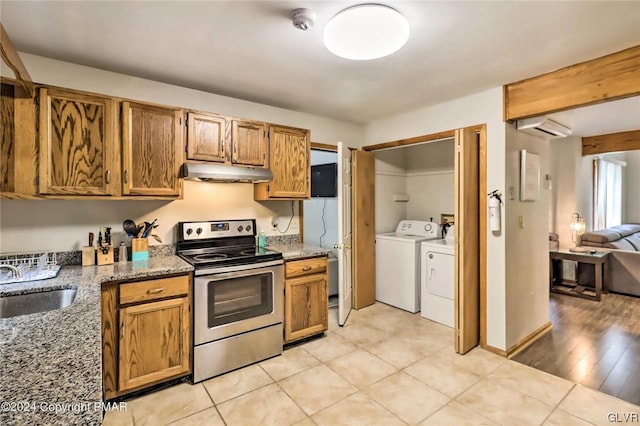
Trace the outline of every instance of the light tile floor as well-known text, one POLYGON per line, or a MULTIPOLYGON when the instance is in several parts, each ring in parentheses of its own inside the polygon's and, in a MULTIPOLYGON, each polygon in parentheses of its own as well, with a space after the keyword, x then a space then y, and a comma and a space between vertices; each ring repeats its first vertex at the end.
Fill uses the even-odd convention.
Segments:
POLYGON ((128 401, 127 412, 107 412, 103 425, 225 425, 229 426, 304 425, 401 425, 410 424, 444 426, 485 425, 538 425, 555 426, 604 425, 627 418, 638 422, 640 407, 526 366, 505 359, 478 348, 463 357, 454 353, 451 329, 425 319, 418 314, 412 314, 378 303, 352 313, 345 327, 338 327, 335 310, 331 310, 329 330, 324 337, 288 349, 282 355, 195 385, 185 383, 128 401))

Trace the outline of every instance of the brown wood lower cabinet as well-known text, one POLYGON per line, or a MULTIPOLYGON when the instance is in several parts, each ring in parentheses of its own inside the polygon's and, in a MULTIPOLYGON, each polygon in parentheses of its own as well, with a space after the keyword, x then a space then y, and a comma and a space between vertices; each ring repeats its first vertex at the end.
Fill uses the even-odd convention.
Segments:
POLYGON ((323 333, 328 327, 327 264, 327 256, 287 262, 285 263, 285 306, 284 339, 286 344, 316 334, 323 333))
POLYGON ((191 373, 191 321, 190 308, 191 304, 190 279, 189 274, 171 277, 136 282, 104 284, 102 290, 102 311, 104 398, 109 399, 191 373), (136 292, 140 293, 139 297, 122 297, 136 292), (137 300, 131 303, 122 303, 130 300, 137 300))

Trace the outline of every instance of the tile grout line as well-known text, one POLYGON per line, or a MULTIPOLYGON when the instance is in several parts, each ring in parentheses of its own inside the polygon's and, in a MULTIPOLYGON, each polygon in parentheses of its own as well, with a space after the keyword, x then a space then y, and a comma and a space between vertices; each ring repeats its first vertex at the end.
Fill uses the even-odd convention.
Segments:
POLYGON ((223 422, 225 426, 227 426, 228 425, 226 419, 221 415, 223 414, 219 411, 218 407, 209 391, 206 386, 205 387, 203 382, 202 385, 205 391, 209 397, 213 405, 213 407, 216 411, 218 415, 223 422))

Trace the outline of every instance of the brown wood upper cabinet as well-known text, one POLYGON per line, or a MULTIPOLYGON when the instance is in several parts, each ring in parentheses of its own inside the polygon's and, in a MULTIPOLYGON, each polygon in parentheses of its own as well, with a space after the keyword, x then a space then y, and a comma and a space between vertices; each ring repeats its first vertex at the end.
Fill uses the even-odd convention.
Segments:
POLYGON ((0 89, 0 196, 4 197, 15 194, 27 194, 35 196, 38 192, 39 150, 39 143, 37 135, 38 120, 36 99, 28 97, 21 86, 14 82, 8 82, 3 77, 0 89))
POLYGON ((267 183, 259 183, 254 185, 254 198, 258 200, 281 199, 305 199, 310 197, 310 130, 272 125, 269 128, 269 160, 274 179, 267 183))
POLYGON ((198 112, 189 112, 187 127, 187 158, 191 160, 197 160, 259 167, 263 168, 268 166, 266 128, 265 123, 256 121, 233 119, 213 114, 198 112))
POLYGON ((266 127, 264 123, 252 121, 234 119, 232 122, 232 142, 233 146, 231 158, 231 163, 242 165, 250 165, 264 168, 269 166, 267 158, 267 150, 266 127))
POLYGON ((122 120, 123 155, 122 170, 123 195, 152 195, 167 196, 180 195, 181 183, 179 176, 180 168, 182 164, 182 127, 183 113, 182 109, 128 102, 122 102, 122 109, 123 113, 122 120))
POLYGON ((119 159, 114 129, 116 112, 113 100, 109 97, 51 88, 41 88, 40 93, 40 169, 39 190, 41 194, 92 195, 112 195, 118 192, 117 179, 119 159))
POLYGON ((198 160, 225 163, 226 161, 225 144, 229 138, 227 134, 227 121, 225 117, 210 114, 194 112, 189 112, 187 126, 187 158, 191 160, 198 160))

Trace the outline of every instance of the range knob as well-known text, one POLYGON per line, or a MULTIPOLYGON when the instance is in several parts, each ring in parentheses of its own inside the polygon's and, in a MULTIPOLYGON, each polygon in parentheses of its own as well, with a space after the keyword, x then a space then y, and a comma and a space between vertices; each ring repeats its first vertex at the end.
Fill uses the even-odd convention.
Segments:
POLYGON ((193 229, 192 228, 188 228, 186 231, 187 236, 188 235, 191 235, 193 233, 193 229))
POLYGON ((426 224, 424 228, 426 230, 424 231, 430 232, 432 230, 432 226, 429 222, 429 224, 426 224))
POLYGON ((238 226, 237 230, 239 231, 237 232, 242 232, 243 228, 244 229, 242 225, 240 225, 241 226, 238 226))
POLYGON ((252 228, 251 225, 247 225, 245 228, 246 231, 249 232, 250 232, 252 228))
POLYGON ((201 229, 200 227, 196 229, 196 232, 199 236, 201 234, 203 230, 202 231, 202 227, 201 229))

